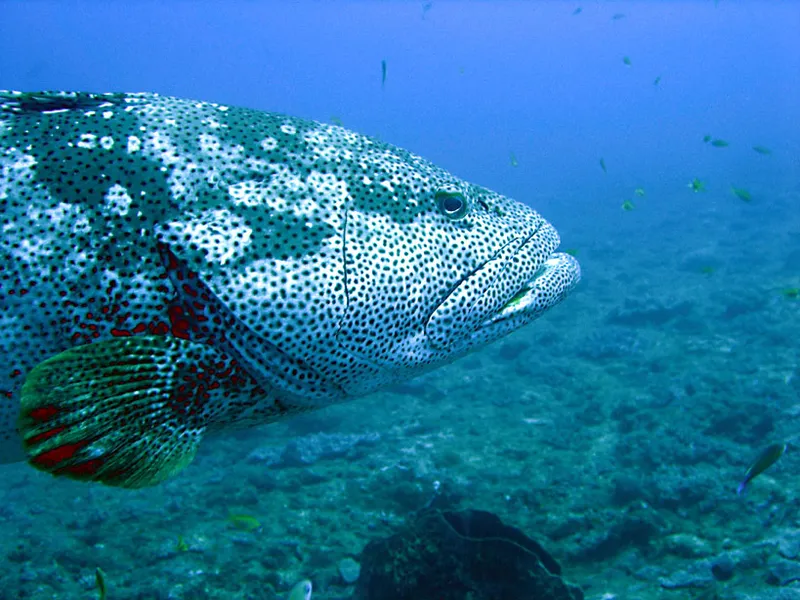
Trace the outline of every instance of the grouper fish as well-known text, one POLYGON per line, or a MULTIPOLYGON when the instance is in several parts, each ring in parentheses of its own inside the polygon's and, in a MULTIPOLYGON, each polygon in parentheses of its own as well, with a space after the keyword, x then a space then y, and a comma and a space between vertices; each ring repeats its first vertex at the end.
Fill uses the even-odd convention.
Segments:
POLYGON ((554 227, 528 206, 464 181, 409 152, 339 127, 267 112, 145 93, 0 92, 0 201, 3 229, 0 273, 0 461, 28 460, 34 467, 56 475, 132 488, 157 484, 188 465, 206 434, 267 422, 365 394, 447 363, 532 321, 562 300, 580 279, 579 265, 571 255, 555 252, 560 240, 554 227))

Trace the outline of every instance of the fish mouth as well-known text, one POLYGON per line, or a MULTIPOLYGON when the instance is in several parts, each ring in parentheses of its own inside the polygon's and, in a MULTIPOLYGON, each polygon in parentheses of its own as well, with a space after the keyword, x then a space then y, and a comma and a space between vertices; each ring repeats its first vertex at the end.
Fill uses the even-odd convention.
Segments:
POLYGON ((489 327, 502 321, 507 321, 515 319, 523 319, 527 322, 536 318, 553 306, 561 302, 572 289, 579 283, 581 275, 580 265, 574 257, 568 254, 560 252, 555 252, 550 255, 533 275, 492 315, 481 324, 481 328, 489 327))
POLYGON ((463 279, 436 308, 427 321, 426 332, 431 347, 444 350, 465 344, 470 346, 502 335, 531 321, 562 300, 580 279, 580 268, 576 259, 568 254, 555 252, 560 242, 557 232, 549 223, 537 215, 538 219, 535 228, 526 235, 504 245, 493 257, 463 279))

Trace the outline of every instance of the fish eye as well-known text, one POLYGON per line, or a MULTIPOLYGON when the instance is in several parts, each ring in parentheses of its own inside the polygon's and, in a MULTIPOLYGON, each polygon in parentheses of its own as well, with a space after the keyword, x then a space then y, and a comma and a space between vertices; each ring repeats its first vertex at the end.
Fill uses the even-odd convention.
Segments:
POLYGON ((454 220, 462 218, 467 213, 467 202, 461 194, 448 192, 437 192, 436 197, 439 208, 443 214, 449 218, 454 220))

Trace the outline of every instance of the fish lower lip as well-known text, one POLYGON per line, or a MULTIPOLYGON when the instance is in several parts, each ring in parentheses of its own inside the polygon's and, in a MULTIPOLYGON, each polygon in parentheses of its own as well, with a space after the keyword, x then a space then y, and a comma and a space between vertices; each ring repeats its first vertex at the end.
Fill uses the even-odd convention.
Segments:
POLYGON ((532 300, 534 287, 536 279, 541 275, 545 267, 543 266, 534 276, 523 285, 521 289, 517 292, 497 311, 497 315, 501 316, 507 313, 513 313, 523 309, 529 305, 532 300))
POLYGON ((554 253, 533 275, 505 304, 498 309, 496 313, 485 322, 484 326, 523 315, 533 317, 537 316, 561 300, 580 280, 580 268, 577 261, 570 255, 562 253, 554 253))

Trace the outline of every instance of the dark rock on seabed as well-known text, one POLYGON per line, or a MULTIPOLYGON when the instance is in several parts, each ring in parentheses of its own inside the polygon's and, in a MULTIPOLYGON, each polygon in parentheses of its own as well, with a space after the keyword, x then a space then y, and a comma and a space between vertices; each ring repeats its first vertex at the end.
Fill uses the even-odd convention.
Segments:
POLYGON ((517 529, 503 524, 498 517, 485 511, 467 510, 457 512, 425 510, 393 536, 369 542, 362 553, 362 572, 352 600, 418 600, 422 598, 435 598, 439 600, 497 600, 521 598, 532 600, 584 600, 580 589, 564 582, 560 576, 561 568, 542 546, 517 529))

